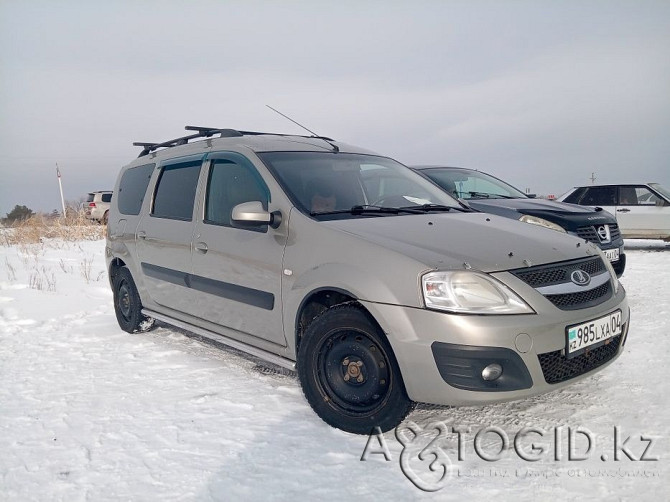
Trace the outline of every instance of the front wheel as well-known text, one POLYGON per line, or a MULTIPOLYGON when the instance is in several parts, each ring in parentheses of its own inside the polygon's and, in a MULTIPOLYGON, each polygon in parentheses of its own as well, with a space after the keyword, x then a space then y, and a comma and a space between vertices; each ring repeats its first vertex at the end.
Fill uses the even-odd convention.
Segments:
POLYGON ((142 306, 138 291, 128 268, 122 267, 116 271, 113 280, 114 305, 116 317, 119 325, 125 332, 132 333, 149 330, 153 326, 154 320, 145 316, 141 312, 142 306))
POLYGON ((413 407, 413 402, 407 396, 398 365, 390 345, 379 328, 364 310, 357 306, 349 304, 331 308, 318 317, 306 330, 298 352, 298 374, 302 388, 308 402, 319 417, 331 426, 356 434, 368 434, 377 425, 385 432, 399 425, 413 407))

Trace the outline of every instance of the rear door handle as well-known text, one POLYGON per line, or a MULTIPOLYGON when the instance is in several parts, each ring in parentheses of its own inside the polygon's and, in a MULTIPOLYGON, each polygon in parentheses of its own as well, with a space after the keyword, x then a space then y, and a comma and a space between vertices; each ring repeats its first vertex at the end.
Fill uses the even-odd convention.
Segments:
POLYGON ((620 212, 630 212, 630 209, 624 208, 622 209, 618 209, 615 211, 620 212))
POLYGON ((203 253, 203 254, 207 252, 208 251, 208 247, 206 243, 204 242, 196 242, 195 244, 195 248, 199 251, 203 253))

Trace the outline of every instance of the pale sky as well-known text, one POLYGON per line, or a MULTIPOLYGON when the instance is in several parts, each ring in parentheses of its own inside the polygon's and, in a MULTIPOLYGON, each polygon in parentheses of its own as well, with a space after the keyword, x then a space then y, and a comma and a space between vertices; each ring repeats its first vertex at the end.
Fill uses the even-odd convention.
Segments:
POLYGON ((60 166, 66 200, 78 200, 89 191, 112 189, 120 167, 140 154, 132 141, 164 141, 185 134, 185 124, 303 134, 303 130, 266 108, 267 103, 318 133, 390 156, 406 164, 441 164, 477 168, 503 178, 519 188, 542 194, 561 194, 574 185, 588 184, 592 172, 601 183, 658 181, 670 189, 670 1, 564 1, 285 1, 70 1, 0 0, 0 217, 19 203, 43 212, 61 207, 55 165, 60 166))

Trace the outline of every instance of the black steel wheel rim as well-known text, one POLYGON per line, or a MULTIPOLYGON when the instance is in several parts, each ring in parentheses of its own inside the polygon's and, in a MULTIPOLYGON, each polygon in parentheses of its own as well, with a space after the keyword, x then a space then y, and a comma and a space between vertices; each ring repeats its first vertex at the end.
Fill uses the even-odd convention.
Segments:
POLYGON ((391 383, 388 357, 384 348, 364 332, 352 330, 339 330, 324 339, 317 352, 317 381, 321 391, 329 400, 343 411, 353 414, 359 414, 373 412, 385 402, 391 383))
POLYGON ((129 286, 127 281, 123 280, 120 284, 118 290, 118 298, 117 302, 119 310, 123 318, 127 321, 129 321, 131 316, 131 298, 129 286))

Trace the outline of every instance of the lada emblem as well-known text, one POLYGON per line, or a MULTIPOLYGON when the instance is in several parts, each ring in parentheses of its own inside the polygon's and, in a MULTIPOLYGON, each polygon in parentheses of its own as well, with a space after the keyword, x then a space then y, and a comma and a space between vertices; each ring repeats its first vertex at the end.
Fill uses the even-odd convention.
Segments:
POLYGON ((577 269, 572 272, 570 277, 572 282, 577 285, 581 286, 585 286, 589 284, 591 279, 590 275, 586 272, 580 269, 577 269))

